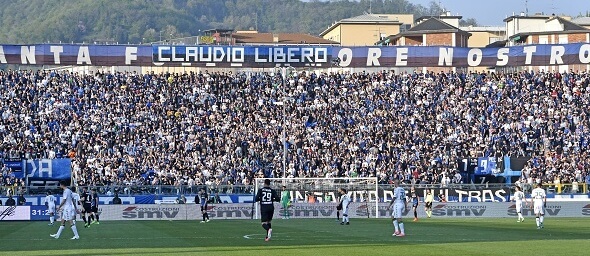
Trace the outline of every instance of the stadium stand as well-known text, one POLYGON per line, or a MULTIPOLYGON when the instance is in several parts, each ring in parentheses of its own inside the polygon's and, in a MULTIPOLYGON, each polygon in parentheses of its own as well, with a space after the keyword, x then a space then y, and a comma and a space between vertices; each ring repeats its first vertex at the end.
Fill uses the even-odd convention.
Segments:
MULTIPOLYGON (((590 77, 587 72, 551 73, 538 72, 490 73, 396 73, 389 71, 370 73, 300 73, 290 77, 281 85, 281 76, 269 73, 236 73, 210 72, 175 74, 99 73, 85 75, 53 71, 1 70, 0 75, 0 140, 0 153, 3 157, 44 158, 72 157, 74 176, 79 185, 154 184, 169 185, 188 184, 249 185, 253 177, 282 177, 282 126, 286 127, 289 151, 286 172, 289 177, 359 177, 378 176, 380 183, 389 183, 395 178, 422 183, 438 183, 448 177, 458 183, 456 158, 467 156, 531 156, 520 182, 552 182, 559 178, 561 183, 584 182, 590 170, 589 144, 590 136, 590 77)), ((0 187, 24 182, 13 178, 8 168, 3 167, 0 187)))

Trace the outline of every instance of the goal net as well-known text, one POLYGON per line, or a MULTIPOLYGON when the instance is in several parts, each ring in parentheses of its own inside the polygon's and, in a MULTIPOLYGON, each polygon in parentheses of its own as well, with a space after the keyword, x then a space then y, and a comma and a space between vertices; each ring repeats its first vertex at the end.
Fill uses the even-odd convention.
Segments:
MULTIPOLYGON (((289 202, 288 204, 281 199, 281 203, 275 203, 275 209, 274 218, 336 218, 338 201, 340 196, 337 189, 341 188, 346 189, 348 195, 351 200, 351 203, 348 208, 348 215, 352 218, 377 218, 379 196, 377 178, 268 178, 271 182, 271 188, 275 189, 279 198, 283 195, 282 191, 287 191, 289 202)), ((264 178, 255 179, 255 193, 264 186, 264 178)), ((260 211, 259 204, 255 203, 255 212, 252 217, 260 218, 260 211)))

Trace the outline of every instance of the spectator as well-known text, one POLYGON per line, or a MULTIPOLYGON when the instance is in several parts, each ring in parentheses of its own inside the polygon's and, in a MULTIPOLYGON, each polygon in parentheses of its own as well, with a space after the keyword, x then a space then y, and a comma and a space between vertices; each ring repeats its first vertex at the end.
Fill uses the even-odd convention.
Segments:
POLYGON ((26 199, 23 194, 19 194, 18 198, 17 202, 18 200, 18 205, 21 206, 26 204, 26 199))
POLYGON ((185 196, 183 195, 180 196, 180 197, 176 199, 176 203, 179 204, 186 204, 186 200, 187 201, 185 196))
POLYGON ((118 193, 115 193, 115 195, 112 201, 113 204, 122 204, 122 202, 120 198, 119 197, 118 193))
MULTIPOLYGON (((281 87, 281 74, 258 73, 206 72, 167 73, 101 72, 86 74, 57 71, 0 70, 0 79, 0 153, 27 158, 72 158, 73 177, 80 186, 123 186, 127 194, 146 184, 176 186, 179 192, 186 186, 207 184, 214 187, 229 184, 249 186, 254 177, 283 177, 283 145, 288 146, 285 176, 291 177, 379 177, 379 182, 386 184, 397 178, 415 184, 439 183, 444 175, 450 179, 457 167, 456 159, 472 155, 493 156, 526 156, 535 159, 528 164, 527 181, 550 183, 560 174, 562 182, 587 178, 590 165, 588 150, 590 143, 590 75, 586 72, 559 73, 531 71, 500 73, 411 72, 405 73, 386 71, 371 73, 318 73, 302 72, 288 78, 289 86, 281 87), (284 129, 287 136, 285 143, 280 140, 284 129), (281 100, 283 105, 273 104, 281 100)), ((2 168, 3 186, 23 186, 7 168, 2 168)))
POLYGON ((9 195, 9 197, 6 201, 5 205, 8 206, 15 206, 16 204, 15 200, 13 199, 12 195, 9 195))
POLYGON ((316 203, 316 199, 315 195, 314 195, 311 193, 307 193, 307 203, 316 203))

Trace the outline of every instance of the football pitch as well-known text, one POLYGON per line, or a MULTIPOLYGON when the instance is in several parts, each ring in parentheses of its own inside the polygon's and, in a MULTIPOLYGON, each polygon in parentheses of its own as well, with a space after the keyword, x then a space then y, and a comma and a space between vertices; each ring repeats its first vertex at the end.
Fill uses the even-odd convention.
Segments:
POLYGON ((68 223, 60 239, 50 238, 49 234, 54 234, 59 226, 48 226, 46 222, 0 222, 0 255, 122 255, 132 254, 149 255, 297 255, 436 255, 545 255, 586 255, 590 246, 590 223, 587 218, 545 218, 545 229, 536 230, 534 218, 528 218, 524 223, 517 223, 515 219, 432 218, 421 219, 417 222, 406 221, 406 237, 392 237, 392 225, 390 219, 352 219, 349 226, 342 226, 334 219, 297 219, 273 221, 273 236, 270 242, 264 242, 264 231, 257 220, 215 220, 202 224, 197 221, 105 221, 86 228, 78 221, 80 240, 69 240, 73 235, 68 223))

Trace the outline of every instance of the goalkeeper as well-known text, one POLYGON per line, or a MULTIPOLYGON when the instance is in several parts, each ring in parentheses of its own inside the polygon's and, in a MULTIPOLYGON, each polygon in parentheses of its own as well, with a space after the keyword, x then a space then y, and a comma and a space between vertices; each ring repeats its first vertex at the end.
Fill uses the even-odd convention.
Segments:
POLYGON ((288 209, 291 205, 290 194, 288 190, 287 192, 286 186, 284 186, 282 187, 283 191, 281 193, 281 201, 283 209, 283 219, 288 219, 290 218, 288 209))

